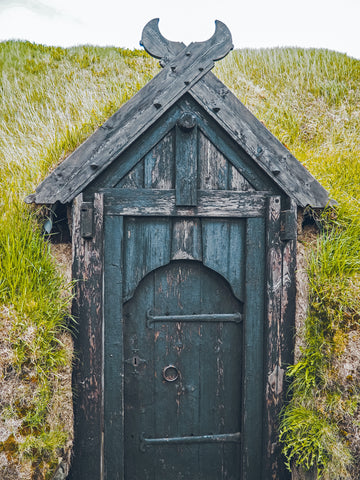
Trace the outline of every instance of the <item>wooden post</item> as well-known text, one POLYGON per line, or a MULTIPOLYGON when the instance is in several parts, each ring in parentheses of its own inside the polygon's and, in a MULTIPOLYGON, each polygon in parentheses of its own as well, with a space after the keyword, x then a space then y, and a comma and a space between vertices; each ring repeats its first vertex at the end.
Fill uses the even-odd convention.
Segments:
POLYGON ((279 430, 279 416, 285 397, 285 373, 287 365, 292 364, 295 311, 295 285, 296 247, 296 205, 292 201, 290 209, 286 210, 286 215, 282 214, 280 197, 270 197, 269 202, 267 232, 267 321, 265 330, 266 342, 265 369, 265 397, 264 420, 264 464, 263 479, 286 480, 291 477, 285 466, 281 454, 281 447, 278 440, 279 430))
POLYGON ((82 236, 81 221, 81 211, 83 204, 82 193, 73 201, 73 278, 76 282, 75 287, 75 297, 73 303, 73 314, 77 322, 74 341, 76 357, 73 372, 74 413, 74 457, 69 479, 74 480, 94 478, 102 479, 102 378, 103 374, 102 363, 102 311, 103 233, 103 203, 101 194, 95 194, 93 209, 93 217, 94 225, 92 237, 88 231, 86 237, 82 236))

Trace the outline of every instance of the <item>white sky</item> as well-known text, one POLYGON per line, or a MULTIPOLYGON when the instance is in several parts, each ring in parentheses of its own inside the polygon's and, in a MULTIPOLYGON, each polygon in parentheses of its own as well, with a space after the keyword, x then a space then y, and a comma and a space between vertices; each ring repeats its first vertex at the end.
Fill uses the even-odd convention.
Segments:
POLYGON ((130 0, 0 0, 0 40, 21 39, 48 45, 70 46, 79 44, 108 45, 131 48, 139 48, 142 29, 149 20, 156 17, 160 18, 159 28, 162 34, 170 40, 186 42, 206 40, 214 33, 214 19, 220 19, 230 28, 235 48, 254 47, 294 46, 324 48, 339 51, 360 59, 360 0, 304 0, 295 2, 288 0, 130 0))

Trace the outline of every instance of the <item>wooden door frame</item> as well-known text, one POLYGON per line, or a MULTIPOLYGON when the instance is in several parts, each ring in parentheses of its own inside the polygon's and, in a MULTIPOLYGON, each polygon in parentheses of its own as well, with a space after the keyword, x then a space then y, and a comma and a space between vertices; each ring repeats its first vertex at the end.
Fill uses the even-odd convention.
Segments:
MULTIPOLYGON (((111 479, 124 479, 124 463, 123 454, 114 442, 104 445, 107 434, 113 432, 123 443, 124 407, 118 415, 119 398, 123 403, 123 356, 121 310, 122 272, 120 262, 122 247, 121 242, 111 248, 104 246, 105 235, 115 233, 118 238, 122 238, 123 218, 121 214, 108 215, 104 226, 104 201, 102 193, 96 193, 92 205, 84 201, 81 194, 73 201, 73 276, 77 281, 73 312, 79 320, 75 342, 77 360, 74 366, 73 380, 75 397, 74 405, 75 425, 74 459, 70 475, 71 479, 83 478, 106 479, 105 465, 112 472, 117 472, 117 478, 112 475, 111 479), (93 220, 93 227, 90 233, 81 228, 89 213, 93 220), (104 383, 107 378, 112 378, 110 395, 104 396, 104 383), (119 320, 111 325, 104 325, 109 314, 119 320), (104 272, 113 279, 104 287, 104 272)), ((264 480, 275 478, 283 480, 290 478, 282 462, 277 437, 278 415, 284 399, 284 371, 287 362, 291 363, 295 300, 296 229, 296 205, 291 201, 284 217, 281 206, 284 201, 278 196, 268 196, 267 216, 254 218, 248 224, 252 230, 251 235, 256 237, 257 227, 261 222, 265 222, 263 243, 266 257, 266 271, 259 271, 258 248, 253 248, 246 256, 247 260, 248 280, 255 286, 260 274, 267 277, 264 283, 265 311, 258 313, 256 323, 251 327, 263 336, 253 348, 245 339, 245 361, 254 381, 244 383, 244 403, 250 406, 243 429, 245 444, 243 448, 244 473, 243 480, 255 480, 246 473, 249 465, 259 465, 258 451, 262 448, 264 461, 260 474, 264 480), (250 370, 260 357, 264 373, 250 370), (259 419, 257 402, 261 402, 263 414, 259 419), (262 433, 261 437, 252 435, 255 428, 262 433)), ((251 310, 256 304, 257 298, 251 298, 251 293, 254 289, 249 288, 246 303, 251 310)), ((248 339, 253 334, 249 331, 245 335, 248 339)))

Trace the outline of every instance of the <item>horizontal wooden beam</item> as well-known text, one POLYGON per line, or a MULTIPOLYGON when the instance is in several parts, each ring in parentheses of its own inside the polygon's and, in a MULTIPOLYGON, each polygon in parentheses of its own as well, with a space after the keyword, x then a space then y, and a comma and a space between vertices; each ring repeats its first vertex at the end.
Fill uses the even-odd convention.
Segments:
POLYGON ((180 207, 176 206, 176 199, 175 190, 139 189, 120 189, 116 191, 108 189, 103 190, 104 195, 105 215, 112 215, 150 216, 211 217, 234 217, 243 218, 264 216, 265 209, 268 192, 240 192, 221 190, 198 191, 198 206, 194 207, 180 207))

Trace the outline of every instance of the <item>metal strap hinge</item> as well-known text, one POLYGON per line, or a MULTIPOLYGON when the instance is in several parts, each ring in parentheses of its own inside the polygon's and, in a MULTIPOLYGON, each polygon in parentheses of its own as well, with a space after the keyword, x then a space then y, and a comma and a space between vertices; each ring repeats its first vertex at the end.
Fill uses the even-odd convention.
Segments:
POLYGON ((145 452, 147 447, 161 445, 168 445, 191 444, 214 443, 239 443, 241 439, 241 435, 239 431, 235 433, 211 435, 192 436, 176 437, 154 438, 145 438, 143 432, 140 436, 140 443, 139 445, 140 451, 145 452))
POLYGON ((88 239, 93 237, 94 231, 94 210, 92 202, 82 202, 80 210, 80 231, 82 238, 88 239))
POLYGON ((281 213, 281 226, 280 237, 282 241, 296 240, 297 236, 297 225, 296 218, 292 210, 282 210, 281 213))
POLYGON ((182 315, 171 315, 155 316, 151 314, 151 310, 149 309, 146 314, 147 322, 147 328, 153 323, 160 322, 164 323, 173 322, 231 322, 239 324, 243 321, 243 315, 239 312, 228 314, 204 314, 182 315))

